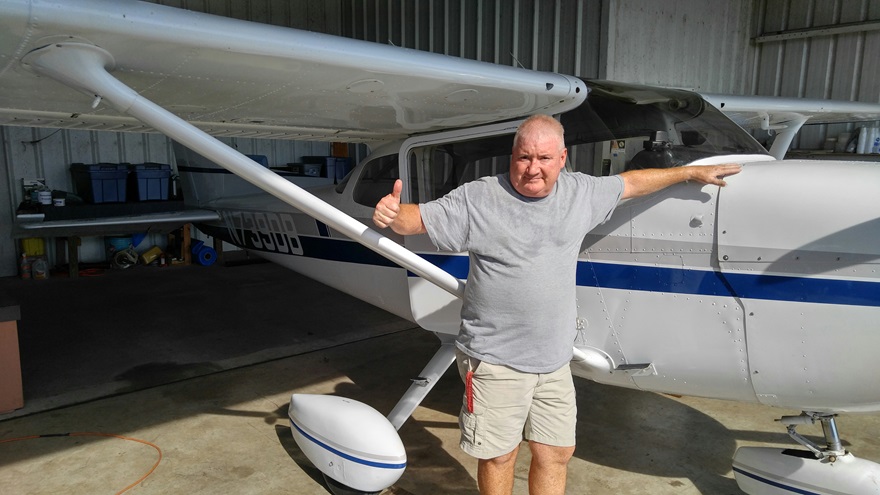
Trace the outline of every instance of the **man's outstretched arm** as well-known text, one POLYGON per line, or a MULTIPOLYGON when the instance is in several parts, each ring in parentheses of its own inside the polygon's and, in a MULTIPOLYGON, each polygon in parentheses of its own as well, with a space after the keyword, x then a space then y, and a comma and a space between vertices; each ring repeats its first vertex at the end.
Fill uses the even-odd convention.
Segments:
POLYGON ((721 164, 723 165, 687 166, 662 169, 649 169, 633 170, 621 173, 620 177, 624 180, 624 192, 621 199, 633 198, 653 193, 677 183, 693 180, 705 184, 723 186, 727 184, 722 178, 741 172, 742 166, 738 164, 721 164))
POLYGON ((410 235, 426 233, 426 229, 422 220, 418 204, 400 204, 400 198, 402 187, 402 181, 399 179, 395 181, 391 194, 385 196, 376 205, 373 216, 373 220, 376 225, 381 228, 391 227, 394 232, 403 235, 410 235))

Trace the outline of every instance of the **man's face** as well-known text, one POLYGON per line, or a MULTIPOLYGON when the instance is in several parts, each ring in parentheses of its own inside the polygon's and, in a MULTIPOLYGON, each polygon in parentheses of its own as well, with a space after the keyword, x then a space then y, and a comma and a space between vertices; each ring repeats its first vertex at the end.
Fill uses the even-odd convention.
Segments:
POLYGON ((510 173, 511 182, 516 191, 524 196, 536 198, 545 197, 551 193, 561 171, 564 167, 567 154, 567 150, 562 147, 557 137, 551 133, 535 130, 522 136, 519 143, 512 150, 510 173))

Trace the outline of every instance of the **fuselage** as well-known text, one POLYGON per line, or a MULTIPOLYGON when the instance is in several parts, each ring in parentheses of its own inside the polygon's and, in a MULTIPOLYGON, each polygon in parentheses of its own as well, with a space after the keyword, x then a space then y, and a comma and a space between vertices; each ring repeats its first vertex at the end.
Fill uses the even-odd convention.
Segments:
MULTIPOLYGON (((626 127, 616 98, 592 98, 584 129, 576 127, 577 110, 563 117, 568 139, 577 150, 573 159, 590 161, 601 152, 598 141, 641 139, 650 129, 665 130, 671 137, 648 157, 654 166, 685 166, 691 163, 744 162, 743 173, 728 178, 728 188, 682 183, 650 196, 622 202, 608 221, 586 236, 577 266, 578 336, 573 346, 591 359, 572 361, 574 374, 600 382, 652 391, 759 403, 814 412, 868 412, 880 410, 880 389, 861 382, 880 375, 880 362, 873 357, 880 340, 880 276, 877 272, 880 244, 880 168, 866 163, 773 160, 737 126, 702 107, 683 92, 676 92, 664 102, 630 102, 637 125, 626 127), (614 127, 596 128, 595 121, 608 112, 618 116, 614 127)), ((458 333, 460 303, 456 298, 268 195, 214 197, 199 205, 220 210, 224 221, 201 229, 441 334, 458 333)), ((313 189, 315 195, 370 226, 374 202, 389 191, 392 179, 404 178, 406 201, 428 201, 461 182, 503 171, 515 122, 413 138, 381 148, 357 166, 341 186, 313 189)), ((462 280, 467 278, 467 253, 437 252, 425 236, 401 237, 385 233, 462 280)), ((600 160, 601 165, 576 168, 601 175, 622 171, 600 160)), ((610 85, 593 91, 613 96, 621 91, 610 85)), ((619 162, 625 167, 639 161, 630 155, 619 162)))

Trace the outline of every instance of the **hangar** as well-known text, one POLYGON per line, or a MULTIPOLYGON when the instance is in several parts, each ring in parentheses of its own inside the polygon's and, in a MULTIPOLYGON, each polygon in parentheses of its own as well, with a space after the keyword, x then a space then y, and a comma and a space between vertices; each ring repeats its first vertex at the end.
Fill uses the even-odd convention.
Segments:
MULTIPOLYGON (((411 325, 304 279, 265 274, 266 265, 242 263, 243 277, 256 276, 255 287, 270 292, 292 283, 298 292, 284 294, 308 304, 314 312, 241 322, 223 337, 224 319, 209 323, 206 307, 223 316, 216 300, 244 300, 257 294, 223 294, 220 288, 241 285, 234 272, 213 273, 234 260, 251 261, 251 256, 194 229, 188 234, 223 258, 217 267, 185 267, 169 276, 141 265, 104 275, 118 285, 102 285, 103 277, 71 281, 71 255, 85 268, 106 263, 115 228, 69 227, 32 236, 19 231, 20 209, 35 182, 55 191, 79 192, 75 164, 168 164, 168 168, 140 170, 147 185, 160 184, 158 199, 127 183, 109 194, 135 191, 149 201, 120 201, 133 209, 176 198, 177 159, 172 141, 160 134, 91 123, 87 120, 22 123, 17 115, 5 111, 3 117, 0 188, 9 192, 0 212, 8 221, 0 224, 0 274, 6 276, 5 290, 13 302, 24 294, 39 307, 20 304, 22 340, 28 351, 21 359, 25 368, 53 355, 55 360, 24 376, 39 377, 39 383, 24 383, 25 406, 6 416, 11 433, 32 420, 42 428, 71 428, 53 420, 71 404, 115 394, 114 403, 90 402, 109 427, 130 434, 139 430, 135 425, 115 421, 107 408, 126 410, 126 417, 157 406, 175 393, 199 398, 198 388, 223 389, 223 382, 179 382, 183 392, 151 387, 153 395, 133 410, 126 391, 159 385, 156 380, 211 379, 213 372, 297 354, 306 361, 288 366, 318 368, 329 377, 314 349, 325 348, 324 360, 357 362, 344 354, 350 341, 393 348, 387 335, 416 332, 411 325), (125 357, 136 366, 121 366, 108 383, 89 383, 88 364, 110 360, 90 353, 96 345, 131 332, 143 320, 147 330, 129 347, 116 340, 105 351, 125 357), (230 344, 239 352, 215 357, 178 354, 181 320, 187 328, 203 327, 189 339, 230 344), (22 250, 27 248, 51 268, 48 280, 18 280, 22 250), (311 340, 327 315, 343 319, 328 325, 345 330, 312 349, 297 344, 311 340), (43 323, 62 332, 74 328, 83 339, 57 338, 33 328, 35 312, 60 318, 43 323), (288 320, 315 321, 314 326, 298 325, 304 335, 278 342, 268 325, 284 326, 288 320), (60 376, 80 374, 91 396, 64 390, 60 376), (249 326, 246 336, 265 332, 266 341, 250 347, 235 332, 249 326), (346 330, 359 317, 376 323, 365 334, 346 330), (188 319, 165 317, 150 322, 146 315, 167 315, 176 304, 188 319), (357 306, 360 316, 339 313, 340 299, 351 312, 357 306), (150 328, 164 326, 161 338, 150 338, 150 328), (43 398, 27 395, 45 386, 43 398), (40 404, 54 413, 42 413, 33 408, 40 404), (64 362, 65 349, 77 359, 64 362), (104 328, 82 322, 105 321, 104 328)), ((162 5, 277 26, 290 27, 514 67, 714 93, 829 99, 878 103, 880 91, 874 60, 880 48, 880 10, 875 2, 732 2, 542 1, 292 2, 255 0, 246 2, 155 2, 162 5)), ((578 460, 588 465, 598 463, 602 472, 572 493, 641 493, 645 483, 658 483, 658 492, 713 493, 736 490, 727 463, 733 446, 748 442, 786 443, 788 437, 772 428, 773 411, 759 410, 764 426, 739 427, 739 414, 699 399, 656 397, 641 399, 621 394, 644 410, 634 420, 669 423, 682 416, 696 419, 679 425, 683 430, 701 426, 726 444, 724 456, 698 455, 711 459, 711 476, 690 473, 707 467, 698 463, 685 468, 653 466, 659 457, 683 455, 660 447, 648 448, 645 462, 620 459, 603 463, 595 453, 583 453, 578 460), (636 479, 607 478, 617 471, 637 471, 636 479), (647 411, 667 411, 657 420, 647 411)), ((333 140, 270 139, 241 129, 220 139, 243 153, 264 158, 269 164, 308 168, 311 158, 340 157, 356 162, 368 152, 365 145, 335 144, 333 140)), ((184 477, 215 477, 221 485, 202 484, 183 491, 222 490, 261 493, 274 489, 273 475, 249 465, 202 459, 158 483, 156 474, 137 489, 169 492, 184 477)), ((466 481, 452 491, 473 490, 474 468, 456 450, 454 437, 434 436, 432 429, 454 430, 454 406, 439 406, 439 420, 428 411, 418 432, 425 454, 440 441, 446 457, 434 466, 442 476, 461 475, 466 481)), ((865 122, 806 126, 791 147, 804 155, 832 154, 844 138, 878 126, 865 122)), ((205 393, 217 416, 258 417, 274 431, 285 415, 273 416, 282 404, 258 414, 267 405, 240 408, 240 402, 205 393)), ((29 443, 21 443, 0 469, 0 483, 15 483, 21 471, 43 469, 29 443), (18 459, 37 463, 19 468, 18 459)), ((349 384, 315 379, 253 393, 269 403, 299 387, 326 393, 349 384)), ((185 231, 146 227, 138 258, 155 246, 164 254, 185 231)), ((189 422, 211 408, 151 423, 155 437, 177 420, 205 433, 225 426, 189 422)), ((863 458, 880 459, 869 433, 851 430, 845 437, 863 458)), ((445 489, 435 481, 419 477, 403 481, 398 493, 439 493, 445 489)), ((296 447, 279 435, 273 442, 290 455, 272 461, 314 476, 296 456, 296 447)), ((581 395, 601 397, 621 392, 586 387, 581 395)), ((874 417, 853 418, 866 432, 877 425, 874 417)), ((324 493, 322 485, 308 480, 300 493, 324 493)), ((15 53, 5 52, 4 71, 14 71, 15 53)), ((48 447, 50 458, 68 453, 67 446, 48 447)), ((755 132, 757 140, 769 146, 773 132, 755 132)), ((447 380, 446 396, 455 402, 455 380, 447 380)), ((630 423, 605 435, 627 434, 630 423)), ((297 372, 284 367, 262 374, 297 372)), ((657 438, 658 444, 682 440, 657 438)), ((30 491, 40 492, 40 479, 30 491)), ((241 448, 260 450, 259 444, 241 448)))

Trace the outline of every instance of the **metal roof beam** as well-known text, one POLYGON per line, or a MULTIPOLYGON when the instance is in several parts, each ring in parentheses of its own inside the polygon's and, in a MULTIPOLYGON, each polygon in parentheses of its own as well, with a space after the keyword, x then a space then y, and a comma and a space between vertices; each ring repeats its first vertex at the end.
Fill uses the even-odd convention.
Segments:
POLYGON ((779 31, 758 36, 751 39, 756 43, 761 43, 818 37, 824 36, 880 30, 880 21, 865 21, 846 23, 830 26, 819 26, 807 28, 779 31))

